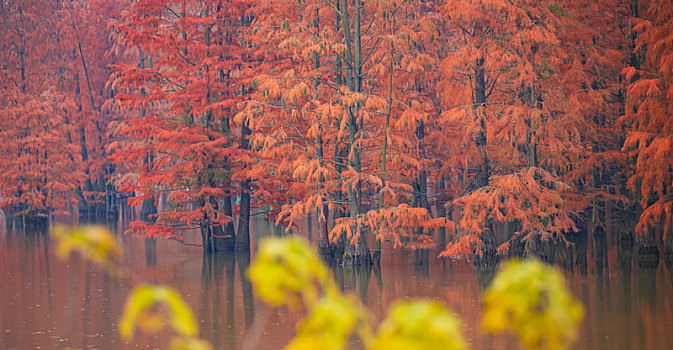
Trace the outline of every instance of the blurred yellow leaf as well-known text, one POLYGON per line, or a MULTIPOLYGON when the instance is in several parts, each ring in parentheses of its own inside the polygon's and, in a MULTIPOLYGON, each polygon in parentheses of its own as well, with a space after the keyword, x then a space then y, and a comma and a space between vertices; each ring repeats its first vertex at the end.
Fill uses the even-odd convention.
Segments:
POLYGON ((343 349, 346 342, 357 324, 358 331, 368 327, 365 322, 358 324, 362 319, 362 315, 364 311, 360 309, 359 304, 351 297, 347 297, 336 293, 322 298, 314 305, 308 318, 300 324, 298 334, 285 349, 288 350, 318 350, 320 349, 331 350, 343 349))
POLYGON ((189 337, 174 337, 171 341, 168 350, 210 350, 212 349, 211 345, 207 342, 202 340, 189 337))
POLYGON ((567 288, 562 274, 554 268, 536 260, 513 260, 505 263, 488 288, 485 292, 482 322, 482 327, 486 332, 497 333, 508 329, 517 335, 522 345, 529 349, 566 349, 577 336, 577 328, 583 316, 583 307, 573 296, 567 288))
POLYGON ((135 328, 138 326, 149 331, 154 332, 159 331, 163 325, 168 324, 180 335, 189 337, 194 336, 198 333, 198 327, 191 310, 178 293, 170 287, 160 286, 142 285, 135 288, 127 300, 122 318, 119 325, 120 336, 127 341, 133 339, 135 328), (152 310, 155 305, 166 307, 168 322, 164 323, 159 323, 156 318, 158 314, 152 310))
POLYGON ((137 323, 138 327, 142 329, 144 332, 152 334, 158 332, 164 327, 166 323, 162 314, 146 312, 139 316, 137 323))
POLYGON ((80 254, 85 258, 101 265, 109 272, 114 273, 118 273, 120 264, 123 259, 123 250, 116 240, 114 234, 111 233, 109 229, 103 226, 82 226, 70 229, 62 226, 58 226, 53 229, 52 236, 59 241, 56 250, 57 256, 62 259, 66 259, 72 251, 80 254))
POLYGON ((256 290, 259 297, 269 303, 275 306, 286 304, 296 307, 302 300, 307 305, 312 305, 318 300, 321 290, 326 289, 328 278, 327 269, 314 251, 302 239, 295 237, 288 238, 268 238, 260 242, 260 250, 255 260, 251 265, 248 271, 248 275, 256 290))
POLYGON ((387 317, 380 325, 378 335, 374 340, 371 348, 375 350, 393 350, 436 349, 457 350, 468 349, 462 334, 460 320, 449 312, 439 301, 413 301, 398 303, 392 306, 387 317))

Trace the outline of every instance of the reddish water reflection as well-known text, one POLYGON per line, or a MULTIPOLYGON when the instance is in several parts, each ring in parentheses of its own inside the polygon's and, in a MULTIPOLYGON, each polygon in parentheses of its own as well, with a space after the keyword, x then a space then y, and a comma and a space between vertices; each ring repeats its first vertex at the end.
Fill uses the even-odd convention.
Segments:
MULTIPOLYGON (((121 342, 116 329, 125 299, 133 285, 146 281, 171 285, 183 294, 200 320, 202 336, 221 349, 279 349, 293 337, 296 322, 303 316, 299 312, 285 309, 271 309, 254 298, 251 286, 241 276, 249 262, 249 257, 203 257, 199 247, 182 245, 173 241, 154 241, 125 236, 121 237, 126 250, 130 281, 120 282, 112 279, 93 265, 76 257, 64 262, 55 258, 52 242, 44 232, 0 231, 0 349, 91 348, 101 349, 152 348, 166 346, 167 334, 141 337, 130 344, 121 342)), ((661 263, 656 269, 631 268, 630 260, 625 260, 626 265, 618 265, 616 253, 609 254, 610 268, 590 268, 587 276, 573 271, 567 273, 572 290, 585 304, 586 315, 577 349, 654 349, 673 348, 673 288, 670 270, 661 263)), ((336 267, 331 269, 337 283, 360 297, 379 320, 392 301, 401 298, 435 298, 443 301, 463 319, 465 333, 473 349, 493 349, 516 348, 516 343, 508 336, 484 336, 478 330, 481 292, 492 276, 493 270, 479 271, 470 262, 435 259, 435 252, 387 251, 383 256, 381 269, 369 270, 336 267)), ((256 222, 256 231, 265 234, 273 230, 267 224, 256 222)))

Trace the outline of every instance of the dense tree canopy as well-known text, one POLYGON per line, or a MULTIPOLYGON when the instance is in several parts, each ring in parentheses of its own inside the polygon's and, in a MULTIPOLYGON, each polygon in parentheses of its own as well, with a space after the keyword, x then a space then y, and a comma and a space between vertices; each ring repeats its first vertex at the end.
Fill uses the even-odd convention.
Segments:
POLYGON ((141 220, 132 224, 132 232, 178 239, 190 228, 199 228, 205 252, 250 248, 250 216, 257 212, 291 230, 298 220, 310 215, 318 218, 320 253, 358 264, 376 261, 382 242, 398 247, 425 248, 441 243, 447 256, 524 254, 545 255, 545 247, 572 247, 578 236, 601 235, 617 223, 643 241, 669 245, 673 228, 671 117, 673 90, 673 4, 670 0, 542 1, 479 0, 410 1, 398 0, 284 0, 276 1, 238 0, 37 1, 19 0, 0 3, 0 201, 1 209, 34 218, 78 210, 113 213, 118 199, 128 197, 128 204, 142 207, 141 220))

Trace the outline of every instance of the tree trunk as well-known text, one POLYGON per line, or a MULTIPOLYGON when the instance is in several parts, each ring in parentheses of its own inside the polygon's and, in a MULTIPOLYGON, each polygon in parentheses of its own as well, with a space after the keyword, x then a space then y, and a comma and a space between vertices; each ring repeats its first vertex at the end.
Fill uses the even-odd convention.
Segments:
POLYGON ((25 58, 25 31, 23 17, 23 12, 20 4, 18 8, 19 16, 19 22, 20 26, 19 31, 19 46, 20 68, 20 76, 21 80, 20 85, 21 90, 24 94, 26 91, 25 58))
POLYGON ((224 214, 232 219, 224 225, 224 235, 228 237, 231 242, 231 246, 233 247, 236 240, 236 234, 234 226, 233 217, 233 210, 231 200, 232 200, 231 196, 225 196, 223 200, 223 208, 224 214))
MULTIPOLYGON (((324 258, 332 258, 332 252, 331 245, 329 241, 329 231, 328 226, 329 210, 328 199, 326 193, 321 193, 323 200, 323 205, 318 210, 318 254, 324 258)), ((316 137, 316 158, 320 161, 320 165, 324 165, 324 149, 322 135, 323 130, 321 120, 318 120, 319 131, 316 137)), ((319 52, 314 51, 312 56, 313 64, 313 69, 317 70, 320 66, 319 52)), ((319 29, 319 9, 315 10, 314 30, 318 33, 319 29)), ((320 81, 320 79, 316 79, 314 88, 316 94, 315 98, 318 99, 318 92, 320 81)), ((323 180, 322 176, 318 185, 318 190, 322 192, 324 178, 323 180)))
POLYGON ((248 181, 244 181, 241 185, 242 188, 240 206, 240 210, 237 233, 236 238, 236 249, 239 250, 249 251, 250 247, 250 237, 249 232, 250 222, 250 204, 251 198, 250 198, 248 181))
POLYGON ((202 245, 204 253, 205 254, 211 253, 213 250, 212 242, 211 237, 212 239, 212 234, 210 230, 211 226, 210 222, 206 214, 206 219, 203 220, 200 225, 200 232, 202 240, 202 245))
MULTIPOLYGON (((233 230, 233 224, 230 223, 226 225, 215 225, 211 227, 212 233, 212 237, 213 251, 218 252, 229 252, 234 249, 235 237, 227 233, 226 230, 227 226, 230 224, 232 225, 232 232, 233 230)), ((210 200, 216 212, 219 210, 219 205, 212 197, 210 200)))
MULTIPOLYGON (((236 237, 236 250, 245 250, 249 251, 250 247, 249 225, 250 217, 250 203, 251 199, 250 195, 249 180, 246 180, 241 183, 241 196, 238 227, 236 237)), ((245 150, 249 149, 249 142, 247 137, 251 134, 251 130, 246 126, 246 120, 243 120, 241 127, 241 143, 240 148, 245 150)))
MULTIPOLYGON (((485 148, 487 143, 486 130, 485 131, 486 125, 485 120, 479 114, 475 113, 475 118, 477 118, 480 125, 480 129, 475 138, 475 146, 478 148, 481 159, 474 184, 473 189, 480 188, 488 185, 489 173, 489 160, 485 148)), ((486 101, 486 91, 485 74, 483 65, 484 60, 478 58, 474 72, 475 89, 474 94, 474 108, 476 109, 485 107, 486 101)))
MULTIPOLYGON (((354 19, 353 23, 354 33, 354 47, 351 47, 347 13, 347 2, 342 0, 342 13, 344 16, 344 32, 347 49, 348 47, 347 58, 352 57, 351 63, 353 79, 350 85, 350 90, 356 92, 361 92, 362 84, 361 77, 361 59, 362 55, 360 25, 360 15, 361 5, 359 0, 354 0, 354 19), (352 49, 352 56, 350 53, 352 49)), ((349 137, 351 152, 350 165, 357 173, 362 171, 360 143, 358 141, 361 126, 358 122, 357 114, 360 107, 357 103, 353 109, 349 109, 348 121, 349 137)), ((363 231, 358 237, 355 244, 348 244, 344 253, 344 264, 358 265, 371 263, 371 259, 366 237, 366 235, 363 231)), ((362 194, 361 184, 359 182, 354 189, 351 185, 347 185, 348 199, 351 218, 357 218, 360 214, 362 194)))

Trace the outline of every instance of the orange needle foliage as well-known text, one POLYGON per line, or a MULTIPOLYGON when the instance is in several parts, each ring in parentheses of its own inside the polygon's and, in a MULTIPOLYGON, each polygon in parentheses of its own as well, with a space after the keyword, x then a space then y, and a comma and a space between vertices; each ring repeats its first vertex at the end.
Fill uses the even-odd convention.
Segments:
POLYGON ((608 121, 605 116, 610 110, 611 85, 601 78, 619 68, 619 51, 612 48, 611 38, 601 44, 607 49, 600 49, 586 44, 587 40, 596 40, 597 34, 588 24, 594 19, 584 15, 585 3, 561 4, 554 2, 464 1, 446 1, 442 11, 449 18, 448 27, 453 34, 456 49, 448 54, 442 65, 443 104, 448 108, 443 114, 443 123, 464 129, 458 140, 462 148, 457 155, 449 159, 453 167, 463 169, 460 178, 468 179, 463 196, 456 199, 450 206, 460 217, 460 228, 453 242, 448 245, 444 255, 480 254, 506 253, 512 240, 537 238, 570 244, 565 238, 565 233, 578 230, 573 220, 581 219, 577 214, 592 202, 577 196, 578 188, 584 188, 587 193, 604 194, 605 189, 589 181, 592 170, 600 167, 607 154, 614 154, 618 141, 614 129, 606 128, 608 121), (503 237, 495 237, 495 224, 513 223, 517 228, 503 237))
MULTIPOLYGON (((425 222, 431 218, 427 201, 427 181, 425 177, 431 163, 426 158, 423 126, 433 123, 431 116, 437 114, 433 81, 437 78, 436 41, 440 35, 434 2, 378 1, 334 2, 306 1, 299 8, 294 1, 258 2, 255 8, 257 22, 252 39, 256 49, 253 55, 260 58, 257 75, 251 78, 255 89, 237 121, 247 120, 256 133, 252 140, 257 156, 274 166, 268 172, 288 180, 288 194, 296 200, 283 206, 278 219, 291 225, 297 218, 317 212, 321 225, 321 247, 329 250, 328 235, 334 243, 344 232, 362 256, 368 254, 364 236, 368 230, 377 241, 390 240, 402 245, 402 237, 410 237, 415 230, 449 224, 444 220, 425 222), (335 219, 332 230, 326 229, 330 211, 335 219)), ((430 246, 432 238, 424 235, 420 240, 430 246)))
POLYGON ((634 19, 633 31, 639 34, 634 51, 644 57, 644 62, 623 69, 624 77, 631 82, 627 87, 627 96, 624 116, 620 119, 631 128, 623 148, 635 161, 635 170, 628 183, 630 189, 636 193, 640 206, 644 209, 635 230, 642 236, 661 237, 665 242, 669 242, 673 231, 673 198, 670 193, 673 186, 673 122, 672 117, 673 111, 673 2, 666 0, 651 2, 646 16, 634 19))
POLYGON ((208 0, 70 1, 42 2, 23 0, 0 3, 0 209, 41 218, 80 208, 91 211, 100 203, 112 214, 118 197, 131 196, 127 203, 141 207, 141 220, 133 222, 131 232, 180 239, 185 229, 199 228, 206 252, 250 247, 249 222, 256 208, 290 229, 306 216, 317 216, 319 252, 359 263, 369 262, 372 245, 377 255, 383 241, 398 247, 425 248, 440 242, 447 247, 443 255, 478 255, 515 254, 510 246, 542 241, 568 247, 581 235, 601 235, 617 223, 645 238, 669 242, 673 228, 672 167, 673 27, 672 0, 615 1, 453 0, 408 1, 398 0, 208 0))
MULTIPOLYGON (((152 235, 163 235, 179 239, 184 229, 196 226, 200 228, 206 251, 233 249, 234 240, 232 197, 236 192, 248 199, 250 189, 247 183, 255 162, 248 156, 247 129, 236 130, 232 119, 234 105, 243 98, 246 87, 240 84, 250 59, 244 51, 243 31, 249 19, 244 1, 176 1, 146 0, 135 2, 122 21, 115 24, 115 30, 121 42, 120 47, 135 59, 128 63, 117 63, 110 85, 118 92, 116 100, 126 113, 136 111, 135 118, 129 118, 115 128, 132 142, 120 146, 112 157, 116 164, 134 164, 138 170, 134 176, 122 178, 120 190, 136 194, 128 202, 133 205, 156 205, 163 194, 170 208, 159 213, 157 226, 139 222, 133 223, 133 230, 152 235)), ((238 226, 242 245, 247 245, 247 217, 238 226)), ((241 208, 241 215, 250 215, 249 198, 246 206, 241 208)))
POLYGON ((0 7, 0 62, 0 150, 0 208, 35 218, 75 210, 82 199, 92 200, 86 196, 104 190, 104 184, 100 178, 105 169, 103 117, 98 108, 104 95, 109 93, 104 87, 108 75, 105 33, 107 24, 105 18, 98 16, 102 8, 111 9, 98 1, 91 1, 85 6, 75 1, 39 2, 22 0, 3 3, 0 7), (91 65, 92 60, 97 60, 98 65, 91 65))

